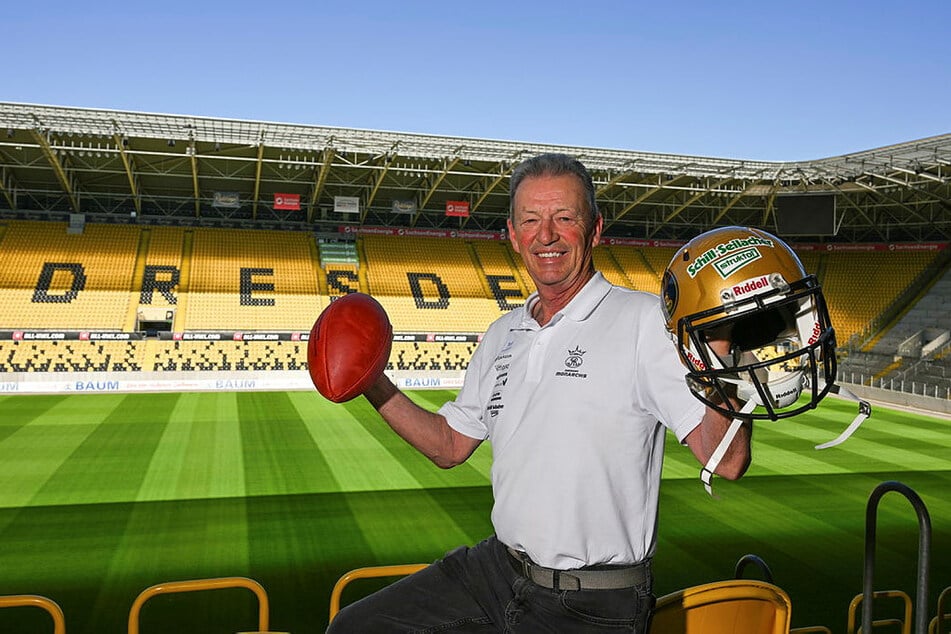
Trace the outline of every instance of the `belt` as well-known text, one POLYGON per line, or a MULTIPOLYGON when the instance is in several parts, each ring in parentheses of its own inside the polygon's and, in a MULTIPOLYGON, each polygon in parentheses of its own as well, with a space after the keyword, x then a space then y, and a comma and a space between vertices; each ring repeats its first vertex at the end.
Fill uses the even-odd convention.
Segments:
POLYGON ((534 563, 527 555, 506 546, 510 562, 517 573, 545 588, 557 590, 614 590, 630 588, 645 584, 648 580, 650 565, 650 559, 631 566, 608 566, 597 568, 586 568, 563 570, 548 568, 534 563))

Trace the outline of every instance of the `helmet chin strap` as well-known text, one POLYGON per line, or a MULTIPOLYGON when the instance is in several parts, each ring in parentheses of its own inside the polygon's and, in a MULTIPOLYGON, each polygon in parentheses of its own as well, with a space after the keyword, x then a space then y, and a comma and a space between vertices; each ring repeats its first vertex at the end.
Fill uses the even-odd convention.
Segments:
POLYGON ((700 477, 708 494, 715 497, 712 491, 712 478, 716 469, 743 423, 747 421, 742 415, 749 414, 756 407, 756 403, 750 400, 745 403, 731 423, 718 445, 713 452, 704 466, 701 470, 700 477))
POLYGON ((866 401, 859 398, 850 391, 842 387, 837 384, 833 384, 829 391, 835 393, 847 398, 857 401, 859 405, 859 412, 850 424, 839 436, 832 440, 815 446, 815 449, 819 450, 835 446, 840 444, 846 440, 855 432, 865 419, 869 417, 871 413, 871 405, 866 401))

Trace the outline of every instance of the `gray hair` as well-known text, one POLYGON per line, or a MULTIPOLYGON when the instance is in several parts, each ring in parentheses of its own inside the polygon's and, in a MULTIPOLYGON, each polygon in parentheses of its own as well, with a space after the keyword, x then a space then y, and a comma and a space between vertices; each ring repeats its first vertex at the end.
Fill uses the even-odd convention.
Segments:
POLYGON ((578 178, 584 189, 585 199, 590 217, 593 222, 599 215, 596 200, 595 191, 591 175, 585 166, 577 159, 566 154, 556 153, 547 153, 532 157, 518 164, 510 178, 510 205, 509 218, 513 217, 516 192, 524 179, 534 177, 572 175, 578 178))

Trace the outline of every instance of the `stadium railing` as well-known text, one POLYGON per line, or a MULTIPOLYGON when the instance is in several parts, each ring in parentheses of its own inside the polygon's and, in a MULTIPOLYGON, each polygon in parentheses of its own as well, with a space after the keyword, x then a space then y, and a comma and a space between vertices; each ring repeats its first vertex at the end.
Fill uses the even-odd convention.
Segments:
POLYGON ((426 568, 428 564, 396 564, 365 567, 350 570, 340 577, 333 587, 330 600, 329 615, 329 621, 333 620, 341 608, 341 599, 344 588, 354 581, 360 579, 394 577, 400 577, 412 574, 426 568))
POLYGON ((0 608, 23 607, 36 607, 48 612, 53 621, 54 627, 54 634, 65 634, 65 619, 63 611, 57 603, 51 599, 45 596, 29 594, 11 595, 0 596, 0 608))
POLYGON ((936 614, 932 619, 929 625, 928 634, 940 634, 942 631, 941 626, 945 623, 951 623, 951 586, 944 589, 939 596, 937 604, 936 614))
POLYGON ((251 591, 256 596, 258 603, 258 620, 256 634, 268 634, 270 611, 267 593, 261 584, 252 579, 244 577, 220 577, 218 578, 198 579, 156 584, 144 590, 138 595, 130 609, 128 620, 128 634, 139 634, 139 621, 140 613, 144 604, 154 597, 163 594, 236 588, 245 588, 251 591))

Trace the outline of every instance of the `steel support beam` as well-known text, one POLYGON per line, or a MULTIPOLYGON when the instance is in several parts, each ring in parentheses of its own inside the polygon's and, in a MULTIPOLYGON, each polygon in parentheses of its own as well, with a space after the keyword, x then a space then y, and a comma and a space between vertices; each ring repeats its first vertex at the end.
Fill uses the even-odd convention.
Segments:
POLYGON ((135 209, 137 215, 141 215, 141 199, 135 173, 134 164, 131 156, 127 153, 126 148, 127 139, 122 135, 117 132, 112 137, 115 144, 127 178, 135 209))
POLYGON ((62 189, 68 198, 70 205, 74 212, 79 213, 80 209, 78 198, 74 189, 71 176, 68 172, 66 167, 59 159, 56 153, 51 146, 47 134, 35 128, 30 130, 30 134, 38 145, 41 151, 53 170, 56 177, 62 189))

